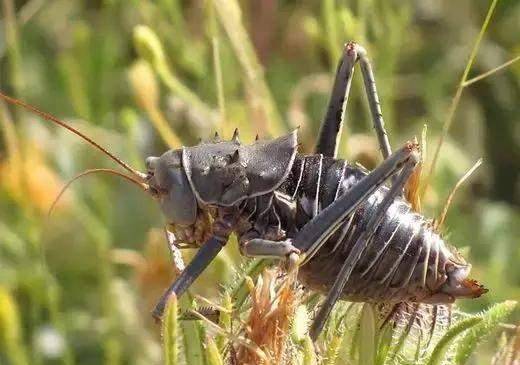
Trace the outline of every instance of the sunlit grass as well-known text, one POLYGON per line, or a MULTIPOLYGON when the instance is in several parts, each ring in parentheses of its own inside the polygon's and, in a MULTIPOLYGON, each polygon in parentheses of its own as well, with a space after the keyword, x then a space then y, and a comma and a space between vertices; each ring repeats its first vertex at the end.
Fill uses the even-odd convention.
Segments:
MULTIPOLYGON (((310 150, 325 108, 330 81, 323 75, 332 72, 343 43, 351 39, 362 41, 375 65, 375 71, 393 147, 419 134, 426 120, 445 120, 444 126, 428 123, 430 139, 441 138, 433 149, 431 186, 421 203, 425 211, 439 211, 457 179, 483 153, 484 143, 467 141, 473 136, 455 128, 466 118, 481 127, 483 112, 478 106, 490 101, 462 91, 485 81, 492 82, 499 70, 518 83, 519 73, 509 72, 518 58, 512 50, 519 49, 508 19, 490 17, 501 5, 493 0, 453 98, 450 85, 456 83, 469 49, 449 55, 459 45, 445 40, 460 37, 468 44, 480 25, 462 14, 454 27, 448 15, 460 8, 439 7, 440 17, 430 14, 439 28, 439 37, 413 14, 428 11, 409 3, 378 1, 347 3, 331 2, 278 5, 282 11, 262 9, 233 0, 217 0, 205 3, 168 1, 131 3, 115 1, 87 9, 80 1, 46 3, 36 7, 29 18, 9 0, 2 1, 5 49, 0 47, 0 87, 60 115, 89 119, 82 128, 131 164, 141 168, 145 155, 162 153, 166 148, 193 144, 199 137, 206 138, 218 130, 228 139, 236 126, 240 128, 242 142, 249 143, 257 132, 266 137, 279 135, 305 120, 304 150, 310 150), (479 67, 478 75, 470 78, 470 71, 479 66, 478 49, 501 50, 505 59, 479 67), (260 32, 274 31, 264 66, 255 48, 260 32), (295 104, 302 119, 284 115, 295 104), (500 39, 489 33, 498 28, 512 39, 500 39)), ((483 279, 492 291, 482 300, 460 304, 452 326, 422 350, 417 346, 414 329, 381 327, 378 308, 370 305, 344 303, 338 306, 315 348, 307 332, 317 300, 297 295, 293 302, 268 300, 252 311, 251 294, 263 288, 282 291, 284 280, 256 281, 267 262, 240 262, 234 240, 192 289, 221 307, 214 324, 204 320, 183 320, 183 315, 207 303, 189 294, 171 302, 161 331, 149 318, 150 308, 174 274, 160 229, 164 224, 156 206, 133 189, 100 177, 83 180, 64 196, 51 219, 44 215, 65 180, 82 169, 107 165, 104 159, 60 131, 51 130, 25 113, 1 104, 0 184, 0 364, 153 363, 223 364, 234 356, 260 363, 331 364, 442 363, 464 364, 472 355, 475 363, 489 363, 496 346, 497 329, 505 330, 496 357, 509 365, 517 354, 518 328, 511 324, 515 298, 520 298, 520 268, 512 264, 520 259, 517 244, 520 217, 514 205, 499 205, 463 186, 444 223, 457 246, 468 245, 475 276, 483 279), (261 339, 261 326, 265 314, 277 313, 283 341, 261 339), (483 337, 492 339, 487 347, 480 346, 483 337)), ((377 150, 344 156, 350 141, 373 141, 359 80, 356 75, 347 112, 346 130, 340 150, 342 156, 377 164, 377 150)), ((487 9, 472 4, 468 6, 479 20, 487 9)), ((496 108, 514 108, 497 94, 496 108)))

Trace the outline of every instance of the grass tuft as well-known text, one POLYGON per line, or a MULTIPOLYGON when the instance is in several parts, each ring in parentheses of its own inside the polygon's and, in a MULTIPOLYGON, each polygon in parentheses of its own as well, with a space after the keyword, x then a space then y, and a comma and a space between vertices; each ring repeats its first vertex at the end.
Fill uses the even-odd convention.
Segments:
MULTIPOLYGON (((322 296, 288 284, 286 277, 273 274, 272 260, 240 260, 236 239, 231 240, 208 271, 179 299, 172 298, 161 330, 147 315, 160 294, 192 256, 192 250, 177 250, 173 256, 178 270, 174 270, 160 231, 164 225, 158 207, 114 180, 99 178, 81 183, 48 221, 42 218, 62 186, 74 173, 106 163, 78 142, 0 103, 0 308, 0 364, 162 364, 216 365, 249 361, 253 364, 379 365, 402 364, 463 364, 473 357, 477 363, 487 363, 495 351, 479 344, 500 328, 505 331, 492 365, 512 365, 519 357, 519 327, 502 322, 519 320, 512 301, 492 305, 503 298, 519 297, 518 200, 515 194, 517 163, 513 141, 518 105, 518 68, 508 68, 520 59, 504 55, 518 53, 515 22, 520 4, 513 4, 490 24, 499 1, 492 1, 461 77, 451 54, 459 49, 445 41, 463 36, 481 10, 479 3, 426 6, 413 2, 361 1, 351 6, 334 0, 297 2, 216 0, 206 2, 171 0, 136 2, 111 2, 85 7, 80 0, 19 2, 3 0, 0 38, 0 89, 21 96, 64 119, 83 118, 82 129, 135 166, 142 166, 146 155, 164 153, 164 146, 190 146, 218 130, 227 137, 238 126, 243 144, 254 140, 255 133, 275 137, 301 124, 301 151, 312 150, 331 84, 331 65, 335 65, 343 43, 353 39, 369 49, 393 146, 417 133, 423 121, 441 113, 451 80, 459 78, 430 167, 423 165, 406 191, 416 210, 437 211, 461 170, 470 166, 475 154, 487 156, 488 165, 455 203, 449 223, 455 245, 470 245, 474 276, 484 279, 491 292, 480 300, 464 301, 432 320, 431 306, 390 316, 382 307, 340 302, 314 345, 307 334, 322 296), (218 310, 205 315, 184 316, 206 302, 218 310), (464 89, 484 79, 494 88, 476 87, 465 95, 464 89), (431 186, 426 195, 422 177, 428 167, 431 186), (469 123, 450 131, 458 114, 469 123), (45 341, 49 332, 60 346, 47 346, 45 341), (467 315, 488 307, 480 316, 467 315), (488 78, 500 71, 504 73, 496 80, 488 78), (490 70, 471 77, 473 70, 490 70), (452 131, 457 139, 446 138, 452 131)), ((357 72, 347 108, 340 156, 372 168, 380 162, 376 141, 371 132, 357 72)), ((426 129, 422 132, 423 156, 425 160, 426 129)))
POLYGON ((466 364, 468 360, 473 353, 478 344, 488 337, 500 324, 508 318, 517 306, 517 302, 511 300, 496 304, 480 315, 481 321, 476 325, 471 327, 464 335, 457 344, 454 352, 455 354, 453 364, 460 365, 466 364))

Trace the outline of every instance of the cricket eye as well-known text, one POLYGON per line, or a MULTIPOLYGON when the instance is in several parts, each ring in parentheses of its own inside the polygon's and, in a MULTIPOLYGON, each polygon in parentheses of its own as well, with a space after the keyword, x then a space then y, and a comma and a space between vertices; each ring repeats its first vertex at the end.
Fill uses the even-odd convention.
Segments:
POLYGON ((158 157, 153 157, 147 157, 145 161, 146 168, 148 173, 152 175, 154 175, 153 174, 155 170, 159 159, 158 157))

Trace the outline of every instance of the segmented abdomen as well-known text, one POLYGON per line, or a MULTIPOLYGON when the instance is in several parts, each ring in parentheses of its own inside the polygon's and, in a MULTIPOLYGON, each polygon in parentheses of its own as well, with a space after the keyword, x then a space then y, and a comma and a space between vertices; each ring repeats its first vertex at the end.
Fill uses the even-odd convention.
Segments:
MULTIPOLYGON (((398 198, 393 202, 376 231, 371 237, 366 250, 356 265, 343 291, 343 298, 353 301, 419 301, 429 301, 433 295, 446 280, 446 264, 450 261, 455 262, 455 256, 438 234, 434 232, 429 221, 412 210, 410 206, 405 200, 398 198)), ((293 228, 288 230, 288 237, 292 236, 305 224, 340 195, 345 193, 365 176, 367 172, 358 167, 354 167, 343 161, 316 155, 298 156, 288 180, 282 187, 283 192, 291 196, 297 204, 293 228)), ((387 192, 388 187, 382 187, 374 193, 352 214, 346 220, 338 231, 320 248, 309 262, 300 268, 300 279, 308 287, 323 292, 328 292, 357 239, 365 229, 369 219, 375 212, 387 192)))

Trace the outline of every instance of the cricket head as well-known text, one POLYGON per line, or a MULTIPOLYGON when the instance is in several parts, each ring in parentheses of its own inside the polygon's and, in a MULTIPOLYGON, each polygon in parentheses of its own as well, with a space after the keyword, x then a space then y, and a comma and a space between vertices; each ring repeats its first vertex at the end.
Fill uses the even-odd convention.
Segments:
POLYGON ((197 201, 182 165, 182 149, 168 151, 159 157, 148 157, 146 161, 147 175, 146 182, 149 186, 150 192, 158 201, 162 211, 169 224, 185 226, 193 225, 197 219, 197 201))
POLYGON ((161 210, 167 221, 169 230, 174 234, 177 242, 190 246, 199 246, 208 239, 212 232, 212 219, 213 213, 209 207, 202 209, 199 205, 182 163, 183 149, 178 149, 174 150, 169 150, 159 157, 150 156, 146 160, 147 175, 145 182, 148 187, 148 191, 159 203, 161 210))

